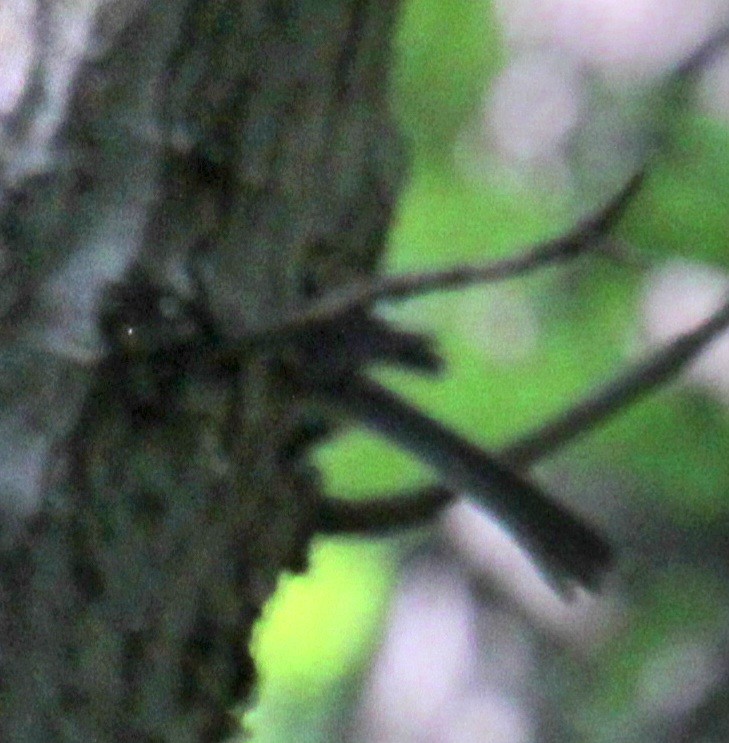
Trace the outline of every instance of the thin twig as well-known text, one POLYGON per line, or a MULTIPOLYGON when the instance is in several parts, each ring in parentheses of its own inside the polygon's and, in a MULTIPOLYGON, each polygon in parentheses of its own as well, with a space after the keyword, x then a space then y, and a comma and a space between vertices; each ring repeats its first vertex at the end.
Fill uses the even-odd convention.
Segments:
POLYGON ((729 300, 716 313, 694 330, 681 335, 667 345, 574 405, 560 415, 501 449, 499 453, 502 459, 519 468, 550 455, 576 438, 591 431, 636 401, 672 379, 684 369, 721 332, 729 327, 729 300))
POLYGON ((628 184, 600 211, 584 219, 569 233, 539 244, 519 255, 477 266, 466 265, 444 270, 425 273, 406 274, 392 277, 386 277, 372 285, 366 298, 367 303, 385 300, 400 300, 430 292, 451 290, 481 283, 489 283, 518 277, 542 267, 556 264, 583 255, 586 249, 601 240, 612 226, 618 221, 640 186, 643 179, 642 171, 632 177, 628 184))
POLYGON ((599 244, 610 228, 617 223, 641 185, 644 175, 642 170, 633 176, 624 188, 601 210, 584 219, 569 233, 539 244, 518 255, 480 265, 461 265, 453 268, 428 272, 408 273, 355 284, 329 295, 309 309, 275 324, 247 334, 236 341, 237 348, 228 350, 233 355, 239 355, 243 349, 268 347, 300 337, 323 323, 332 321, 358 308, 371 305, 379 301, 399 301, 432 292, 453 290, 477 284, 501 281, 522 276, 536 269, 558 264, 585 254, 587 249, 599 244))
POLYGON ((697 73, 703 72, 726 49, 729 44, 729 27, 725 26, 712 35, 697 48, 688 58, 681 62, 675 72, 675 76, 679 78, 689 78, 697 73))

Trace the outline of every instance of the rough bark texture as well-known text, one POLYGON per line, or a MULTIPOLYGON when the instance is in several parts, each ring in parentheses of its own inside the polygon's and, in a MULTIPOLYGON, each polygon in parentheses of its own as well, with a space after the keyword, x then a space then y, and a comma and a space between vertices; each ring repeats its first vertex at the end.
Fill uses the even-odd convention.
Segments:
POLYGON ((18 743, 136 741, 219 741, 237 729, 230 708, 250 696, 255 674, 248 647, 251 629, 282 571, 304 569, 317 476, 304 463, 285 455, 309 408, 275 383, 267 357, 260 354, 225 368, 203 359, 172 370, 126 363, 102 344, 97 322, 103 310, 113 325, 108 287, 116 281, 127 308, 142 309, 142 322, 157 323, 133 264, 173 295, 204 297, 217 332, 231 337, 288 315, 327 290, 376 270, 401 165, 388 120, 385 85, 395 4, 387 0, 91 0, 73 5, 16 0, 17 68, 24 73, 16 98, 7 104, 0 132, 0 400, 0 740, 18 743))

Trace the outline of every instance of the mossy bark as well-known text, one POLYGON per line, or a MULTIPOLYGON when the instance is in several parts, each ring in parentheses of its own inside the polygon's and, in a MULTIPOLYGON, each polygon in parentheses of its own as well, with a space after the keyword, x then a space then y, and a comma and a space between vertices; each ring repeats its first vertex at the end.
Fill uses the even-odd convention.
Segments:
POLYGON ((232 337, 289 316, 329 290, 376 271, 402 166, 388 114, 386 85, 396 4, 379 0, 159 0, 118 2, 55 6, 25 4, 28 45, 16 52, 27 65, 22 91, 2 125, 0 324, 0 506, 0 739, 22 743, 54 741, 219 741, 236 730, 232 705, 249 700, 256 676, 248 647, 252 627, 282 571, 304 569, 318 483, 307 463, 281 455, 307 415, 309 405, 278 385, 265 352, 222 370, 203 359, 185 368, 158 410, 134 413, 129 369, 101 345, 97 321, 111 282, 126 282, 134 265, 171 293, 202 292, 220 335, 232 337))

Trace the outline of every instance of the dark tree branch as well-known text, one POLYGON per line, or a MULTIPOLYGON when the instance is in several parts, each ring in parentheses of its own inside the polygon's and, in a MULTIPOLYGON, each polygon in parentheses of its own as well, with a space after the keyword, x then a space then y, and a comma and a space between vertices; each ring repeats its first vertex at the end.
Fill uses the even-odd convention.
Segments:
POLYGON ((511 473, 501 462, 521 469, 553 453, 581 435, 588 433, 641 398, 674 378, 729 326, 729 306, 728 302, 696 329, 682 335, 554 419, 500 450, 497 459, 461 439, 377 385, 349 380, 331 390, 316 384, 317 391, 381 433, 395 439, 436 468, 450 487, 426 487, 416 492, 368 502, 321 498, 317 530, 322 533, 369 534, 422 525, 465 492, 478 503, 503 518, 549 570, 549 575, 564 586, 564 575, 579 575, 580 579, 594 586, 608 562, 606 549, 599 535, 580 526, 578 538, 572 538, 576 523, 570 513, 554 505, 537 488, 511 473), (584 545, 582 550, 573 551, 568 547, 572 543, 584 545))
MULTIPOLYGON (((463 265, 448 269, 391 276, 352 285, 325 297, 310 308, 278 323, 243 335, 228 352, 236 356, 255 348, 290 342, 325 323, 331 322, 359 308, 373 305, 379 301, 400 301, 428 293, 460 289, 477 284, 498 282, 520 277, 538 269, 556 265, 582 256, 598 249, 609 230, 615 226, 640 188, 645 174, 641 171, 632 177, 623 189, 602 209, 584 219, 570 232, 532 247, 517 255, 479 265, 463 265)), ((620 261, 620 253, 607 246, 603 254, 620 261)))
POLYGON ((680 80, 689 79, 698 73, 700 73, 707 69, 723 51, 725 51, 729 42, 729 26, 720 29, 698 47, 689 57, 682 62, 675 72, 675 76, 680 80))
POLYGON ((316 509, 316 521, 315 530, 322 534, 365 534, 370 535, 423 526, 432 520, 442 509, 454 500, 453 490, 440 486, 429 486, 410 492, 388 494, 386 498, 354 501, 322 497, 316 509))
MULTIPOLYGON (((420 411, 377 383, 357 374, 331 380, 293 369, 288 375, 303 392, 333 406, 411 453, 436 472, 440 480, 454 492, 464 493, 502 521, 533 556, 547 577, 563 590, 567 590, 576 582, 595 589, 611 561, 611 548, 598 532, 527 479, 515 473, 497 457, 483 450, 420 411)), ((418 498, 400 502, 407 507, 406 513, 393 507, 387 511, 395 526, 417 524, 423 519, 422 514, 435 509, 435 503, 445 504, 443 492, 426 491, 418 498)), ((382 514, 378 513, 377 531, 383 527, 382 514)), ((354 520, 352 507, 343 525, 354 520)), ((358 521, 363 522, 368 504, 358 521)))
POLYGON ((558 416, 500 450, 500 454, 504 460, 517 467, 523 467, 552 454, 580 436, 590 432, 637 401, 673 379, 690 363, 723 331, 729 327, 729 302, 726 302, 716 313, 694 330, 681 335, 673 341, 619 376, 558 416))

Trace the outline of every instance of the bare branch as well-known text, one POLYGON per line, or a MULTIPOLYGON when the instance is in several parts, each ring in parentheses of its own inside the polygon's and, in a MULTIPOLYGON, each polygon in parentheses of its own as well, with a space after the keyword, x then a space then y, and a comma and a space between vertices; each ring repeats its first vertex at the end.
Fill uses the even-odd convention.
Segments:
POLYGON ((536 245, 518 255, 480 265, 463 265, 448 269, 391 276, 350 286, 344 290, 326 297, 309 309, 274 325, 246 334, 236 342, 237 348, 228 352, 236 356, 244 349, 266 347, 295 339, 326 322, 330 322, 358 308, 368 306, 380 301, 401 301, 427 293, 453 290, 483 283, 497 282, 519 277, 537 269, 559 264, 581 256, 600 245, 607 232, 617 223, 642 184, 644 173, 641 169, 604 208, 584 219, 569 233, 536 245))
POLYGON ((518 277, 540 268, 557 264, 580 256, 599 243, 609 230, 616 224, 642 183, 643 175, 642 171, 632 177, 626 186, 600 211, 584 219, 569 233, 539 244, 518 255, 478 266, 467 265, 434 272, 410 274, 384 278, 370 287, 369 294, 363 301, 370 303, 382 300, 401 300, 431 292, 452 290, 480 283, 489 283, 518 277))
MULTIPOLYGON (((351 502, 322 498, 318 529, 323 533, 371 533, 420 526, 444 507, 458 499, 465 471, 471 470, 482 473, 476 479, 494 477, 494 472, 503 474, 502 462, 519 469, 550 455, 577 437, 589 432, 636 401, 674 378, 721 332, 729 327, 729 300, 717 312, 695 330, 684 334, 556 418, 501 450, 494 459, 435 424, 437 437, 432 440, 427 432, 434 428, 434 422, 404 404, 386 391, 369 389, 366 409, 355 410, 358 405, 345 405, 358 417, 379 416, 389 424, 373 425, 393 435, 393 418, 418 418, 410 428, 425 441, 424 447, 442 458, 450 458, 440 466, 458 469, 455 488, 427 487, 413 494, 403 494, 387 500, 351 502), (464 457, 464 450, 475 463, 472 468, 458 461, 464 457), (444 438, 449 446, 440 452, 444 438), (386 396, 385 404, 378 398, 386 396)), ((601 570, 589 568, 590 562, 583 554, 568 553, 555 563, 555 556, 543 545, 569 545, 570 539, 548 539, 539 531, 539 539, 526 539, 530 546, 550 567, 551 578, 570 568, 585 571, 579 578, 595 586, 601 570)), ((469 482, 468 491, 489 509, 493 509, 494 499, 489 486, 478 488, 478 482, 469 482)), ((507 521, 513 520, 509 503, 521 495, 524 482, 516 478, 507 488, 509 495, 501 507, 507 511, 507 521)), ((565 524, 563 511, 557 520, 538 518, 527 520, 527 537, 537 527, 552 526, 555 534, 554 523, 565 524)), ((530 505, 545 503, 544 496, 524 489, 530 505)), ((601 544, 595 531, 585 543, 590 545, 601 544)), ((596 562, 604 568, 609 559, 600 551, 601 559, 596 562)), ((330 397, 341 404, 341 389, 330 397)), ((515 529, 524 538, 524 527, 515 529)), ((523 509, 515 508, 517 518, 523 509)))
POLYGON ((362 531, 369 508, 377 519, 374 529, 380 532, 389 518, 393 528, 419 524, 430 513, 447 504, 456 492, 463 492, 503 522, 531 554, 546 576, 561 590, 566 591, 576 582, 591 588, 596 588, 611 562, 611 548, 601 534, 530 481, 514 472, 495 456, 466 440, 377 383, 355 373, 333 380, 293 367, 287 370, 286 376, 301 391, 337 408, 357 421, 408 451, 434 470, 448 489, 434 493, 426 491, 408 501, 402 498, 381 510, 371 504, 351 504, 347 516, 362 531))
POLYGON ((726 49, 729 42, 729 26, 725 26, 711 36, 705 41, 686 59, 682 62, 675 72, 675 76, 679 79, 685 79, 703 71, 716 60, 717 57, 726 49))
POLYGON ((369 500, 350 500, 322 497, 317 505, 316 512, 317 521, 315 529, 320 534, 365 534, 369 536, 379 533, 385 534, 395 530, 412 528, 425 525, 455 498, 453 491, 441 486, 427 486, 415 491, 394 494, 369 500))
POLYGON ((721 332, 729 327, 729 300, 718 311, 696 329, 681 335, 672 342, 645 359, 558 416, 499 451, 502 459, 517 467, 522 467, 550 455, 581 435, 588 433, 633 403, 674 378, 721 332))

